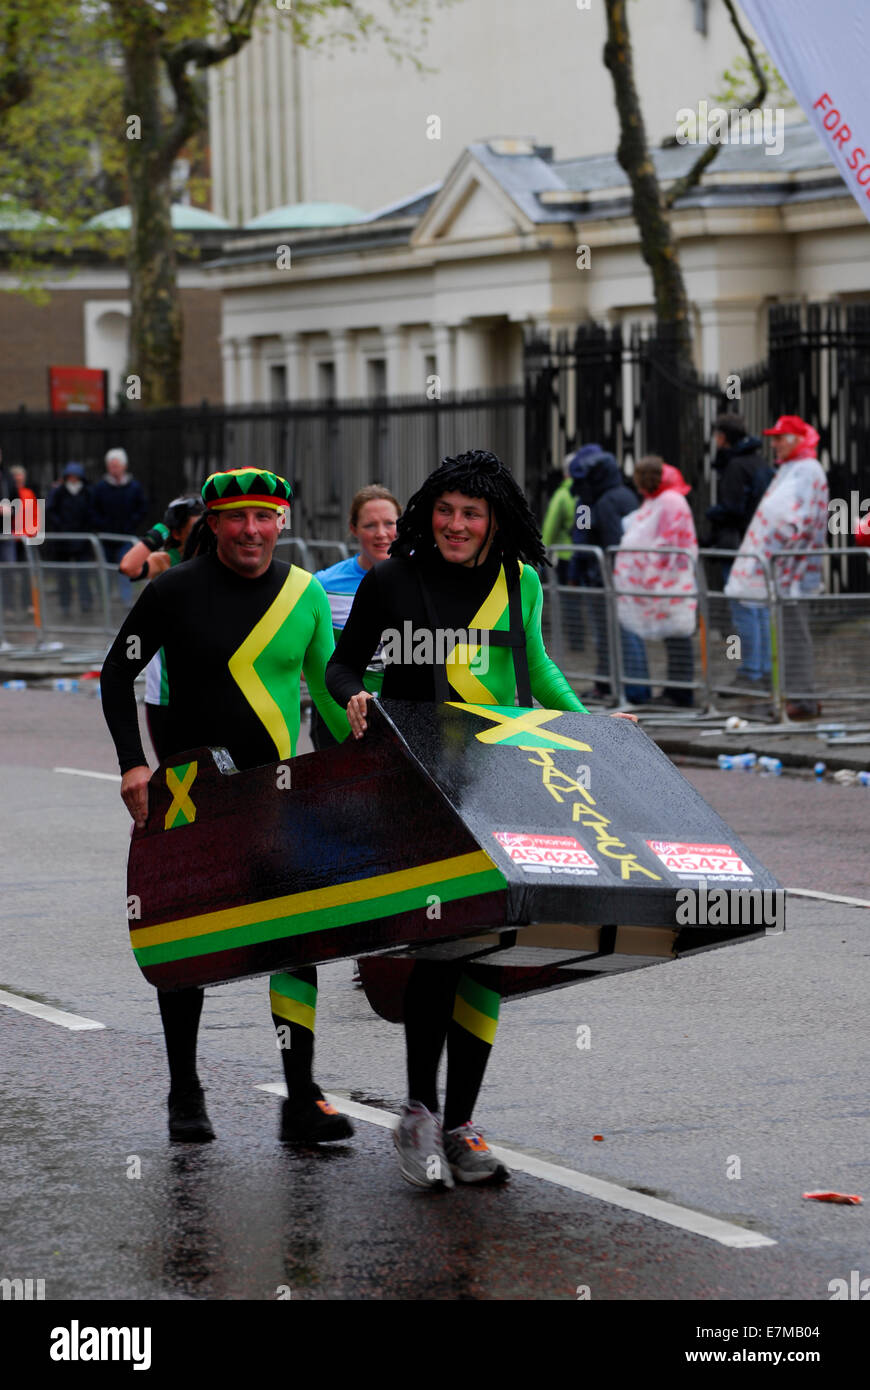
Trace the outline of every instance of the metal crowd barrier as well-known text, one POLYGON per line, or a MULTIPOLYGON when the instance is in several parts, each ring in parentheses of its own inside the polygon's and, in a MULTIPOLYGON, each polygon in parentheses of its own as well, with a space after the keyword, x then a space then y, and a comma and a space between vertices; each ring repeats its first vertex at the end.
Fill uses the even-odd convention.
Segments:
POLYGON ((288 563, 294 564, 309 571, 313 568, 309 554, 308 543, 299 537, 281 534, 277 542, 275 554, 280 559, 288 563))
POLYGON ((870 648, 870 593, 832 592, 828 589, 802 594, 789 581, 789 571, 795 560, 806 563, 809 557, 821 558, 823 574, 845 557, 858 556, 870 563, 870 553, 864 548, 850 547, 841 549, 782 551, 773 553, 771 564, 777 595, 775 618, 781 660, 783 693, 789 701, 815 702, 829 700, 867 701, 870 697, 870 672, 867 665, 870 648))
MULTIPOLYGON (((25 621, 7 625, 7 637, 14 636, 11 646, 16 659, 42 656, 48 651, 68 648, 72 637, 75 650, 68 650, 62 659, 80 663, 100 660, 121 619, 121 612, 114 612, 107 581, 107 563, 102 545, 96 533, 49 533, 39 544, 24 538, 24 553, 30 601, 26 606, 25 621)), ((20 584, 22 565, 19 561, 14 567, 17 572, 15 578, 20 584)))
POLYGON ((310 571, 315 572, 348 557, 348 546, 343 542, 325 539, 305 539, 292 535, 282 535, 278 540, 276 549, 279 557, 310 571), (323 552, 335 552, 335 559, 322 559, 323 552), (292 553, 289 557, 281 552, 289 549, 292 553))
MULTIPOLYGON (((77 664, 87 661, 98 664, 119 629, 128 610, 141 591, 141 584, 119 573, 120 557, 140 538, 126 533, 80 533, 48 533, 40 543, 22 537, 23 559, 8 560, 0 558, 0 650, 25 659, 64 649, 62 661, 77 664)), ((277 554, 313 572, 348 556, 348 546, 342 541, 286 535, 278 539, 277 554)))
POLYGON ((545 600, 542 617, 544 641, 554 661, 573 685, 589 680, 604 693, 615 691, 618 678, 614 659, 612 581, 604 552, 596 546, 561 546, 549 548, 548 554, 554 561, 554 568, 545 572, 545 600), (574 565, 578 582, 561 582, 554 558, 570 550, 569 567, 574 565))
POLYGON ((332 540, 308 539, 306 543, 307 549, 313 557, 313 570, 324 569, 349 557, 349 548, 344 542, 332 540), (327 557, 334 551, 334 558, 317 558, 327 551, 327 557))
POLYGON ((568 550, 579 559, 579 583, 561 582, 554 567, 544 575, 543 631, 548 651, 573 685, 589 680, 601 698, 611 703, 644 704, 659 684, 668 690, 671 702, 716 710, 717 696, 736 695, 769 703, 776 717, 784 718, 786 703, 843 700, 858 703, 870 700, 867 654, 870 643, 870 594, 823 591, 806 594, 787 592, 783 581, 794 561, 817 557, 823 574, 854 554, 870 560, 868 551, 856 548, 776 552, 770 559, 751 554, 762 579, 765 598, 757 600, 733 599, 725 593, 725 580, 738 552, 705 548, 695 557, 687 550, 664 548, 642 553, 684 555, 694 574, 693 590, 674 596, 664 585, 649 591, 649 596, 697 602, 696 622, 692 636, 666 639, 643 638, 627 633, 619 621, 619 598, 639 595, 614 579, 614 557, 634 552, 611 546, 606 556, 597 546, 550 547, 551 560, 568 550))
POLYGON ((730 598, 725 592, 726 580, 738 552, 706 547, 699 552, 699 560, 705 562, 702 577, 706 628, 702 640, 711 695, 740 694, 749 700, 760 699, 773 705, 776 716, 782 716, 784 700, 780 657, 781 646, 776 620, 776 595, 769 562, 764 556, 754 553, 744 556, 753 560, 762 577, 766 598, 758 603, 730 598), (740 675, 748 665, 758 672, 757 682, 740 675))
MULTIPOLYGON (((628 637, 619 622, 619 598, 638 593, 615 583, 613 565, 618 548, 551 546, 551 560, 569 550, 577 583, 551 569, 544 574, 543 632, 549 654, 575 687, 588 682, 605 701, 634 703, 639 688, 664 684, 671 695, 715 709, 716 697, 730 692, 769 701, 780 718, 789 701, 870 700, 867 654, 870 641, 870 593, 832 592, 830 588, 807 594, 789 591, 788 574, 795 560, 819 559, 821 574, 828 576, 849 556, 869 558, 868 550, 853 548, 775 552, 770 561, 759 555, 752 556, 761 572, 766 598, 762 601, 734 600, 725 594, 725 576, 737 552, 703 548, 695 559, 689 551, 672 548, 644 553, 684 555, 695 576, 691 593, 660 596, 697 601, 697 621, 691 637, 665 640, 628 637), (757 660, 761 679, 755 686, 738 679, 750 659, 757 660), (639 665, 639 642, 647 667, 639 665), (759 647, 747 654, 747 641, 759 647)), ((63 648, 65 663, 100 662, 138 591, 135 585, 127 602, 113 556, 137 538, 113 533, 48 534, 43 545, 23 539, 23 560, 0 560, 0 644, 18 660, 63 648), (80 546, 85 558, 64 559, 63 552, 80 546)), ((345 559, 349 550, 343 542, 283 535, 278 541, 279 553, 313 572, 325 565, 331 552, 345 559)))

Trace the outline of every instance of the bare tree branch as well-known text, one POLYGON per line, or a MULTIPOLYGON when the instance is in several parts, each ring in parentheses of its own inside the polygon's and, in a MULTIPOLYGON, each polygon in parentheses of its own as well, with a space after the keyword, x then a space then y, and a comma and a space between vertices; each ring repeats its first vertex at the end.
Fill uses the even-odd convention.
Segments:
MULTIPOLYGON (((671 209, 677 200, 685 196, 700 180, 703 174, 718 154, 720 147, 719 143, 707 145, 685 175, 674 183, 664 196, 664 204, 667 209, 671 209)), ((745 49, 759 85, 752 102, 752 109, 759 107, 767 95, 767 81, 758 61, 751 41, 747 33, 743 29, 733 4, 733 0, 723 0, 733 26, 745 49)))
POLYGON ((200 70, 225 61, 240 51, 251 40, 253 20, 261 0, 244 0, 236 15, 230 15, 227 7, 220 7, 220 13, 227 30, 226 36, 217 45, 196 36, 162 49, 162 56, 176 99, 175 117, 166 132, 161 153, 162 166, 169 169, 181 149, 204 125, 206 116, 203 100, 188 70, 190 63, 200 70))
POLYGON ((657 323, 673 325, 677 353, 687 363, 691 362, 688 300, 669 220, 663 205, 658 177, 649 151, 642 111, 634 79, 632 53, 626 13, 626 0, 605 0, 607 15, 607 38, 604 50, 604 61, 612 76, 620 130, 617 158, 628 176, 632 191, 632 210, 639 232, 641 253, 652 274, 657 323))
POLYGON ((200 69, 222 62, 236 54, 250 40, 253 21, 261 0, 244 0, 238 13, 231 17, 224 8, 221 12, 227 32, 221 43, 214 44, 198 37, 185 40, 164 51, 164 60, 172 76, 173 68, 193 63, 200 69))
POLYGON ((758 108, 767 96, 768 87, 767 80, 758 60, 751 40, 741 25, 739 17, 733 5, 733 0, 723 0, 734 28, 743 45, 754 73, 758 82, 758 89, 753 99, 752 106, 758 108))

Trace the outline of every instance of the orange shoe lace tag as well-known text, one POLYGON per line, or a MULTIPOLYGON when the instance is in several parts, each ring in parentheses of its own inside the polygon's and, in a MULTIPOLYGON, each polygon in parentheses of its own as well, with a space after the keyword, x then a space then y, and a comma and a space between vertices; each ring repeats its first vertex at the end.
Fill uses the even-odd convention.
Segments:
POLYGON ((478 1152, 488 1152, 488 1147, 481 1135, 473 1134, 469 1134, 465 1136, 465 1141, 472 1150, 478 1152))
POLYGON ((318 1107, 322 1110, 324 1114, 331 1115, 335 1115, 339 1113, 335 1107, 325 1100, 317 1100, 316 1103, 318 1107))

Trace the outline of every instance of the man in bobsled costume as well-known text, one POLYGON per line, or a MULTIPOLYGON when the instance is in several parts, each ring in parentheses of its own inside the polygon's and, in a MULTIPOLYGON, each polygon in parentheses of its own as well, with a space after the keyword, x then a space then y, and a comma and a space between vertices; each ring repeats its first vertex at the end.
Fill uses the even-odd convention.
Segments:
MULTIPOLYGON (((309 572, 274 558, 275 546, 293 495, 288 481, 267 470, 251 467, 210 474, 201 490, 205 511, 189 537, 185 560, 152 580, 130 611, 104 663, 101 678, 103 709, 119 760, 122 797, 137 827, 146 825, 150 776, 138 727, 134 679, 156 652, 161 651, 169 685, 164 721, 152 727, 158 758, 165 763, 175 754, 202 745, 225 746, 239 770, 277 762, 295 755, 300 725, 300 677, 304 673, 312 699, 337 742, 349 734, 344 712, 327 697, 323 673, 334 643, 330 605, 322 587, 309 572)), ((270 1010, 277 1031, 288 1094, 283 1105, 280 1136, 286 1142, 317 1143, 349 1138, 354 1127, 326 1099, 312 1076, 318 972, 310 966, 271 975, 270 1010)), ((214 1138, 197 1070, 196 1053, 203 989, 157 990, 170 1074, 169 1131, 172 1140, 203 1143, 214 1138)))

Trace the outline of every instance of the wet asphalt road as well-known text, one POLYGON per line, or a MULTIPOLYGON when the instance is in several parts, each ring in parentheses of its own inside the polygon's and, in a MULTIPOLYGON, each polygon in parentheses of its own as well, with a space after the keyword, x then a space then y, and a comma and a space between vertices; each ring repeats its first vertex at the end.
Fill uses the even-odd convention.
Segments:
MULTIPOLYGON (((264 979, 208 991, 201 1034, 201 1072, 218 1138, 210 1147, 171 1146, 165 1134, 166 1073, 156 1004, 129 951, 123 907, 128 820, 114 783, 56 773, 55 766, 116 771, 97 703, 87 695, 0 691, 3 862, 1 987, 98 1020, 106 1029, 76 1033, 1 1006, 0 1277, 45 1278, 47 1299, 275 1299, 283 1289, 296 1299, 574 1299, 585 1286, 594 1300, 828 1300, 831 1279, 870 1274, 867 1209, 802 1202, 805 1189, 832 1188, 869 1197, 866 1005, 870 928, 867 909, 794 899, 785 935, 505 1006, 477 1118, 493 1141, 766 1235, 777 1244, 738 1250, 519 1172, 506 1189, 418 1194, 399 1178, 387 1130, 359 1120, 352 1142, 325 1150, 293 1150, 277 1143, 278 1098, 256 1088, 281 1078, 264 979), (590 1050, 576 1049, 579 1024, 591 1028, 590 1050)), ((867 791, 688 768, 689 778, 788 886, 866 897, 867 791)), ((401 1030, 373 1016, 342 961, 321 971, 316 1072, 324 1088, 378 1108, 397 1109, 404 1091, 401 1030)))

